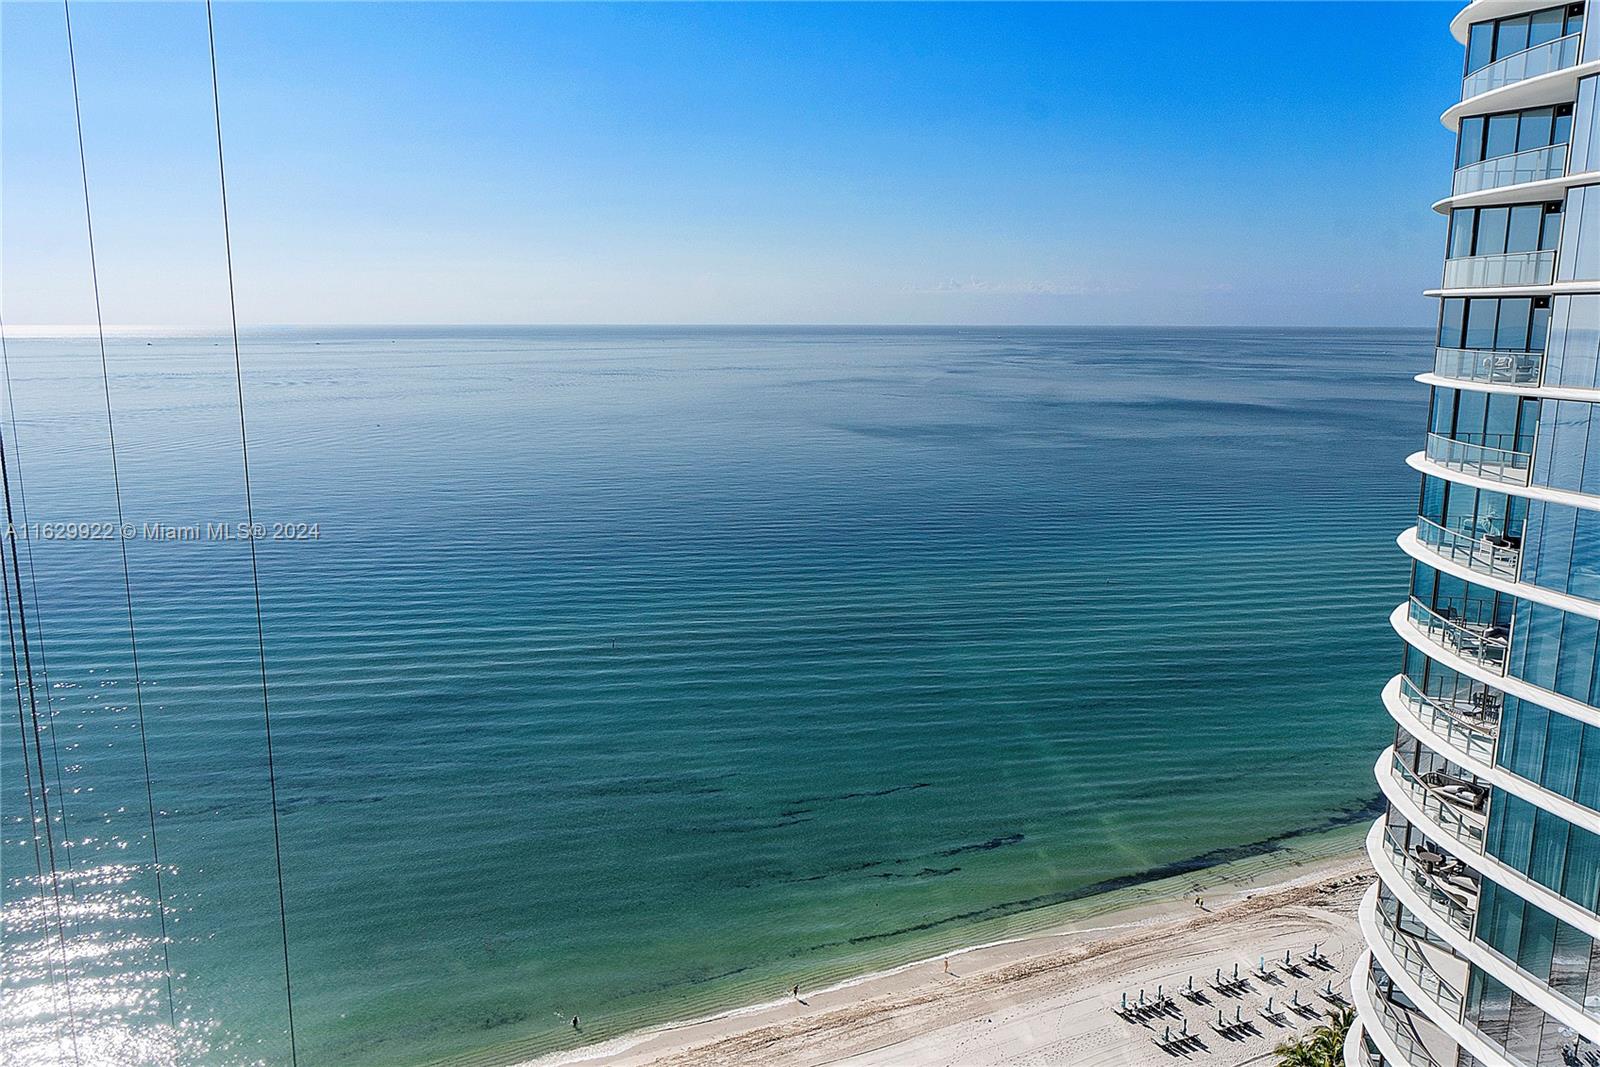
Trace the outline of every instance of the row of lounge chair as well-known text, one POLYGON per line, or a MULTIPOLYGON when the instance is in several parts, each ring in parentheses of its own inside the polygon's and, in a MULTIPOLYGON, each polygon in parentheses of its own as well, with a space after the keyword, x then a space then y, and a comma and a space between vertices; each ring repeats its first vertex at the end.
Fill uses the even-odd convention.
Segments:
MULTIPOLYGON (((1254 971, 1242 973, 1237 963, 1229 975, 1217 968, 1211 981, 1199 986, 1191 974, 1177 995, 1197 1006, 1212 1004, 1206 989, 1234 999, 1253 989, 1252 979, 1278 983, 1277 971, 1305 979, 1309 968, 1331 972, 1335 967, 1317 944, 1297 959, 1287 950, 1282 960, 1270 964, 1261 956, 1254 971)), ((1161 984, 1151 997, 1143 988, 1134 996, 1124 993, 1113 1013, 1131 1023, 1153 1026, 1152 1021, 1164 1017, 1178 1020, 1177 1030, 1169 1021, 1152 1040, 1161 1050, 1177 1055, 1207 1047, 1198 1033, 1190 1030, 1189 1023, 1177 1001, 1161 984)), ((1306 1019, 1320 1016, 1324 1009, 1309 998, 1303 1000, 1296 989, 1287 1001, 1269 995, 1264 1005, 1248 1016, 1237 1003, 1231 1019, 1221 1007, 1210 1029, 1226 1040, 1243 1040, 1260 1033, 1256 1023, 1257 1014, 1274 1026, 1289 1025, 1291 1014, 1306 1019)), ((1347 1001, 1329 979, 1314 994, 1335 1007, 1345 1006, 1347 1001)))

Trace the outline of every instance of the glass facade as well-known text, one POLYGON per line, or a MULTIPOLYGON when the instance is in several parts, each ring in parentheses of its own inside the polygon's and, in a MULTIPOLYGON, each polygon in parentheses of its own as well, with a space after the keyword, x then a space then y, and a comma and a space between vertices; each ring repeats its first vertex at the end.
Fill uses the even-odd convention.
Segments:
POLYGON ((1498 765, 1530 782, 1592 810, 1600 811, 1600 728, 1549 711, 1535 704, 1512 697, 1505 697, 1501 711, 1499 744, 1496 759, 1498 765))
POLYGON ((1530 684, 1591 705, 1600 705, 1600 686, 1597 682, 1596 657, 1600 642, 1600 621, 1522 599, 1515 604, 1513 625, 1518 637, 1513 641, 1508 673, 1530 684))
POLYGON ((1508 635, 1517 601, 1511 595, 1445 573, 1419 561, 1413 563, 1411 595, 1435 614, 1449 620, 1476 626, 1484 626, 1502 636, 1508 635))
POLYGON ((1457 168, 1464 167, 1490 159, 1550 146, 1568 144, 1572 134, 1573 106, 1568 104, 1526 109, 1463 119, 1458 133, 1457 168))
POLYGON ((1429 432, 1460 442, 1529 454, 1533 449, 1540 408, 1539 399, 1508 394, 1435 387, 1430 396, 1429 432))
POLYGON ((1414 646, 1406 643, 1402 671, 1404 675, 1420 693, 1451 708, 1457 715, 1492 731, 1496 729, 1505 697, 1498 689, 1436 661, 1414 646))
POLYGON ((1561 298, 1550 315, 1543 378, 1547 385, 1570 388, 1600 388, 1600 295, 1581 294, 1561 298))
POLYGON ((1593 940, 1579 929, 1556 918, 1485 878, 1481 890, 1477 931, 1478 940, 1515 965, 1517 969, 1576 1006, 1600 1013, 1600 968, 1594 967, 1595 949, 1593 940))
POLYGON ((1485 349, 1519 352, 1545 350, 1551 318, 1551 299, 1547 297, 1496 298, 1492 297, 1463 298, 1456 297, 1442 300, 1437 345, 1444 348, 1485 349))
POLYGON ((1556 249, 1561 231, 1562 204, 1556 203, 1455 209, 1451 214, 1447 237, 1447 257, 1456 258, 1556 249))
POLYGON ((1550 400, 1544 406, 1546 416, 1538 434, 1533 477, 1534 484, 1588 494, 1600 494, 1600 426, 1596 423, 1600 414, 1595 405, 1584 401, 1550 400))
MULTIPOLYGON (((1566 209, 1572 212, 1572 225, 1559 245, 1562 252, 1556 276, 1557 281, 1595 280, 1600 277, 1600 185, 1578 186, 1569 191, 1566 209)), ((1487 240, 1492 245, 1495 235, 1490 231, 1487 240)), ((1527 234, 1518 234, 1519 239, 1527 239, 1527 234)))
MULTIPOLYGON (((1525 498, 1451 482, 1428 474, 1423 479, 1418 512, 1420 516, 1448 530, 1476 539, 1482 539, 1514 548, 1521 547, 1529 503, 1525 498)), ((1600 513, 1595 518, 1600 524, 1600 513)))
MULTIPOLYGON (((1368 1038, 1349 1058, 1370 1063, 1371 1037, 1389 1036, 1413 1066, 1474 1067, 1481 1061, 1552 1067, 1584 1062, 1600 1042, 1600 394, 1600 179, 1600 77, 1544 80, 1540 106, 1465 115, 1461 120, 1445 237, 1444 289, 1475 293, 1441 299, 1434 370, 1428 413, 1415 534, 1401 540, 1412 561, 1401 673, 1384 695, 1398 723, 1392 755, 1377 770, 1390 805, 1381 833, 1368 839, 1381 879, 1370 898, 1379 919, 1361 1023, 1368 1038), (1434 1025, 1429 1047, 1400 1041, 1418 1012, 1434 1025), (1483 1042, 1477 1059, 1464 1047, 1442 1055, 1437 1043, 1483 1042), (1509 187, 1541 183, 1530 196, 1509 187)), ((1600 34, 1583 31, 1584 7, 1498 4, 1468 29, 1463 98, 1600 56, 1600 34)))
MULTIPOLYGON (((1596 913, 1600 900, 1600 837, 1524 800, 1497 788, 1491 790, 1485 852, 1589 913, 1596 913)), ((1563 752, 1546 745, 1546 756, 1572 764, 1572 769, 1560 768, 1553 774, 1575 776, 1579 753, 1576 748, 1563 752)), ((1480 909, 1479 934, 1483 936, 1482 913, 1480 909)))
MULTIPOLYGON (((1596 103, 1600 90, 1600 75, 1583 78, 1579 81, 1572 136, 1570 166, 1573 174, 1600 170, 1600 120, 1596 120, 1600 110, 1596 103)), ((1600 59, 1600 33, 1585 34, 1585 61, 1600 59)))
POLYGON ((1536 500, 1520 502, 1528 508, 1528 519, 1522 528, 1521 580, 1539 587, 1600 602, 1600 511, 1536 500))
POLYGON ((1474 24, 1469 31, 1465 73, 1471 74, 1498 60, 1579 32, 1582 27, 1584 4, 1574 4, 1549 8, 1536 12, 1474 24))
POLYGON ((1545 1014, 1539 1007, 1480 970, 1473 969, 1466 998, 1465 1021, 1487 1040, 1502 1048, 1513 1061, 1531 1067, 1569 1067, 1576 1062, 1572 1034, 1568 1027, 1545 1014))

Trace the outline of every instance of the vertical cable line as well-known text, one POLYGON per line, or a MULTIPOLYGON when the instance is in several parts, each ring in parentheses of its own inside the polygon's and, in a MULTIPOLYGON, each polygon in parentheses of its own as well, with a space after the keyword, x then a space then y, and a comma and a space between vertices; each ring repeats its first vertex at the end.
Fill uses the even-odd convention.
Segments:
POLYGON ((265 738, 265 753, 273 836, 289 1039, 292 1067, 297 1067, 297 1045, 294 1021, 292 988, 279 817, 266 658, 248 450, 248 444, 230 234, 212 2, 205 0, 211 72, 221 211, 229 300, 230 321, 235 369, 243 481, 247 523, 247 538, 258 642, 258 657, 265 738))
MULTIPOLYGON (((142 680, 139 665, 135 620, 114 426, 94 238, 70 10, 70 0, 63 0, 64 12, 85 213, 98 342, 103 384, 108 435, 130 644, 130 649, 147 806, 169 1021, 176 1026, 165 904, 144 708, 142 698, 142 680)), ((7 512, 10 516, 9 493, 7 489, 7 512)), ((24 627, 24 653, 28 651, 24 627)))
POLYGON ((6 526, 6 542, 9 549, 10 574, 5 576, 8 629, 11 623, 10 603, 11 583, 14 579, 17 596, 15 603, 17 628, 13 632, 13 658, 18 631, 23 655, 23 672, 27 682, 29 713, 44 827, 44 833, 56 922, 74 1063, 79 1061, 76 1022, 71 990, 71 981, 60 892, 60 881, 54 853, 53 832, 40 738, 37 704, 17 550, 3 430, 0 430, 0 486, 3 490, 6 526))
MULTIPOLYGON (((47 923, 50 906, 49 888, 51 883, 46 877, 38 811, 33 789, 33 777, 28 755, 26 714, 22 691, 22 679, 12 604, 10 580, 5 573, 5 561, 4 540, 0 539, 0 584, 4 591, 4 600, 13 683, 17 710, 22 767, 30 817, 30 825, 39 893, 41 919, 47 923)), ((46 967, 53 993, 59 993, 58 977, 54 960, 47 954, 46 967)))
POLYGON ((25 550, 28 578, 33 601, 34 643, 38 647, 41 678, 45 694, 47 731, 51 743, 58 811, 61 827, 69 895, 76 904, 76 880, 62 771, 57 738, 56 719, 46 653, 43 620, 33 555, 20 444, 3 318, 0 318, 0 380, 4 384, 11 435, 11 457, 16 469, 16 485, 24 535, 22 540, 25 550))

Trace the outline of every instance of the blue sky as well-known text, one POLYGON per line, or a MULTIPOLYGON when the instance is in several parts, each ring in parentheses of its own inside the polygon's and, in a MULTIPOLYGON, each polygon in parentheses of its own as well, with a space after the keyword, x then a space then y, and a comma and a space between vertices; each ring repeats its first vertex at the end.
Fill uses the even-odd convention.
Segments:
MULTIPOLYGON (((1456 5, 1367 3, 700 5, 219 3, 216 12, 240 314, 244 323, 914 323, 1427 324, 1435 309, 1419 292, 1438 279, 1444 222, 1428 208, 1448 184, 1452 139, 1436 117, 1458 92, 1461 53, 1446 29, 1456 5)), ((203 7, 196 4, 82 4, 73 13, 106 321, 205 327, 226 320, 203 7)), ((93 321, 60 5, 6 3, 0 13, 0 245, 8 325, 93 321)))

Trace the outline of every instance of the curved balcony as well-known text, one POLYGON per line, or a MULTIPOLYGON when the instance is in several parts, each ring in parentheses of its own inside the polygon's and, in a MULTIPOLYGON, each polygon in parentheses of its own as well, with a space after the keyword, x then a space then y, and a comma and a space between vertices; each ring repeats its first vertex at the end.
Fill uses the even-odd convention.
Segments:
POLYGON ((1399 755, 1391 750, 1389 762, 1395 773, 1395 777, 1412 801, 1433 823, 1455 840, 1475 852, 1482 853, 1487 820, 1483 810, 1488 793, 1487 788, 1469 780, 1438 772, 1428 772, 1420 775, 1405 765, 1399 755))
MULTIPOLYGON (((1453 695, 1422 694, 1405 675, 1397 675, 1383 688, 1383 705, 1400 729, 1434 756, 1445 760, 1446 777, 1477 786, 1497 788, 1578 828, 1600 835, 1600 812, 1496 764, 1491 756, 1499 730, 1496 718, 1502 694, 1492 690, 1462 691, 1453 695), (1462 721, 1463 715, 1472 715, 1477 721, 1462 721)), ((1412 782, 1395 777, 1396 792, 1418 807, 1415 818, 1400 804, 1395 810, 1406 817, 1419 833, 1430 834, 1433 804, 1427 802, 1412 782), (1417 818, 1431 819, 1426 827, 1417 818)), ((1426 787, 1433 783, 1429 775, 1412 769, 1410 774, 1426 787)), ((1600 938, 1600 912, 1591 912, 1596 936, 1600 938)), ((1476 848, 1476 841, 1469 832, 1464 842, 1476 848)))
MULTIPOLYGON (((1376 1044, 1366 1037, 1364 1029, 1358 1016, 1351 1024, 1342 1047, 1340 1062, 1347 1067, 1385 1067, 1384 1056, 1376 1044)), ((1364 953, 1358 961, 1358 968, 1368 956, 1364 953)))
POLYGON ((1386 851, 1374 847, 1374 838, 1369 835, 1368 848, 1381 882, 1368 891, 1359 908, 1358 920, 1376 963, 1419 1010, 1414 1016, 1425 1039, 1447 1051, 1449 1042, 1470 1053, 1482 1063, 1515 1067, 1502 1042, 1478 1029, 1475 1023, 1457 1011, 1458 1000, 1436 990, 1438 982, 1448 991, 1466 987, 1470 965, 1483 970, 1574 1031, 1588 1035, 1595 1032, 1595 1020, 1574 1003, 1555 994, 1553 990, 1454 925, 1434 925, 1429 919, 1426 902, 1407 879, 1398 877, 1386 851), (1401 909, 1428 933, 1424 935, 1400 926, 1401 909))
POLYGON ((1455 172, 1452 188, 1453 196, 1562 177, 1565 173, 1568 155, 1568 145, 1563 144, 1535 148, 1488 159, 1459 168, 1455 172))
POLYGON ((1600 1021, 1586 1011, 1583 1004, 1550 986, 1548 982, 1519 968, 1518 964, 1452 924, 1431 923, 1428 905, 1409 880, 1398 877, 1385 849, 1374 847, 1373 836, 1368 837, 1368 849, 1381 880, 1362 901, 1358 919, 1377 960, 1414 1003, 1453 1040, 1487 1063, 1507 1063, 1504 1047, 1454 1010, 1458 1002, 1447 993, 1436 992, 1428 970, 1450 990, 1464 987, 1468 964, 1482 970, 1564 1026, 1590 1040, 1600 1041, 1600 1021), (1400 923, 1402 909, 1426 934, 1404 928, 1400 923))
POLYGON ((1456 42, 1464 46, 1469 44, 1471 26, 1479 22, 1527 13, 1551 6, 1551 0, 1467 0, 1454 15, 1449 24, 1450 33, 1456 42))
POLYGON ((1498 734, 1499 709, 1503 696, 1487 688, 1479 689, 1449 696, 1425 694, 1407 675, 1399 675, 1396 695, 1401 703, 1415 718, 1450 745, 1486 764, 1492 763, 1498 734))
POLYGON ((1347 1035, 1342 1054, 1346 1067, 1386 1067, 1385 1056, 1377 1044, 1366 1037, 1365 1031, 1359 1018, 1353 1020, 1347 1035))
POLYGON ((1505 673, 1510 634, 1495 622, 1472 621, 1460 617, 1454 608, 1447 607, 1443 613, 1435 611, 1416 597, 1411 597, 1408 613, 1411 623, 1425 633, 1432 642, 1463 658, 1473 661, 1498 674, 1505 673))
POLYGON ((1373 923, 1380 935, 1380 940, 1396 967, 1385 966, 1385 970, 1406 975, 1424 992, 1426 1000, 1437 1006, 1451 1019, 1462 1019, 1463 998, 1459 986, 1465 986, 1467 966, 1446 949, 1430 945, 1426 947, 1415 938, 1399 929, 1395 903, 1391 897, 1387 905, 1379 896, 1376 884, 1362 904, 1363 911, 1371 906, 1373 923), (1454 972, 1448 976, 1441 971, 1448 970, 1454 972))
MULTIPOLYGON (((1421 964, 1428 964, 1447 981, 1469 964, 1484 971, 1533 1003, 1540 1011, 1592 1040, 1600 1040, 1600 1020, 1586 1008, 1583 999, 1550 984, 1548 977, 1524 970, 1522 966, 1456 923, 1438 924, 1430 920, 1430 913, 1440 913, 1422 886, 1396 869, 1391 848, 1374 833, 1367 837, 1367 851, 1387 892, 1373 893, 1371 920, 1380 933, 1387 933, 1387 948, 1434 1001, 1447 1010, 1454 1005, 1448 994, 1439 998, 1419 970, 1421 964), (1400 922, 1402 911, 1427 933, 1408 929, 1400 922), (1402 950, 1409 945, 1414 950, 1409 955, 1402 950)), ((1485 1037, 1460 1015, 1451 1020, 1461 1022, 1471 1038, 1485 1037)), ((1415 851, 1443 855, 1442 851, 1427 845, 1415 851)), ((1445 862, 1461 863, 1446 855, 1445 862)))
MULTIPOLYGON (((1488 688, 1497 696, 1501 694, 1518 697, 1580 722, 1600 727, 1600 710, 1575 699, 1531 684, 1509 674, 1502 674, 1474 660, 1460 655, 1434 641, 1410 619, 1410 602, 1399 604, 1390 615, 1390 624, 1397 636, 1408 645, 1421 651, 1436 663, 1488 688)), ((1600 834, 1600 825, 1594 830, 1600 834)))
MULTIPOLYGON (((1507 492, 1529 500, 1540 500, 1592 511, 1600 511, 1600 493, 1561 489, 1535 484, 1519 485, 1466 470, 1448 467, 1427 456, 1425 451, 1420 450, 1405 457, 1405 463, 1420 474, 1429 474, 1454 482, 1476 488, 1507 492)), ((1600 403, 1583 397, 1577 399, 1585 403, 1600 403)))
POLYGON ((1452 258, 1445 261, 1442 285, 1445 289, 1538 286, 1548 285, 1554 280, 1556 256, 1555 250, 1537 250, 1488 255, 1452 258))
POLYGON ((1462 92, 1463 100, 1525 80, 1576 65, 1579 55, 1580 33, 1573 33, 1563 37, 1536 45, 1504 57, 1468 75, 1463 79, 1462 92))
MULTIPOLYGON (((1474 814, 1466 815, 1449 800, 1430 793, 1417 776, 1395 760, 1392 747, 1381 755, 1373 770, 1381 789, 1394 811, 1430 841, 1442 846, 1434 851, 1454 857, 1480 877, 1490 879, 1501 888, 1594 939, 1600 939, 1600 915, 1564 897, 1483 849, 1481 831, 1484 820, 1474 814)), ((1533 1000, 1553 993, 1548 985, 1528 974, 1513 975, 1518 965, 1461 932, 1453 924, 1442 922, 1429 926, 1452 944, 1455 952, 1515 987, 1512 977, 1526 984, 1533 1000)), ((1558 1015, 1574 1007, 1569 1025, 1590 1029, 1600 1045, 1600 1015, 1587 1015, 1581 1006, 1554 993, 1559 1005, 1545 1010, 1558 1015)), ((1408 904, 1418 916, 1430 908, 1403 880, 1389 879, 1390 888, 1405 901, 1408 893, 1416 900, 1408 904)), ((1394 867, 1369 837, 1368 852, 1380 874, 1394 867)))
POLYGON ((1434 552, 1473 570, 1514 582, 1518 578, 1520 562, 1520 539, 1503 536, 1475 535, 1451 530, 1419 515, 1416 526, 1416 539, 1434 552))
POLYGON ((1364 953, 1357 963, 1352 980, 1352 988, 1359 1018, 1372 1024, 1372 1042, 1377 1048, 1378 1056, 1355 1035, 1346 1044, 1346 1063, 1355 1067, 1381 1067, 1384 1063, 1396 1067, 1445 1067, 1456 1064, 1456 1057, 1446 1054, 1442 1060, 1432 1053, 1420 1034, 1428 1025, 1384 995, 1383 981, 1387 976, 1371 962, 1371 953, 1364 953))
MULTIPOLYGON (((1381 969, 1385 977, 1421 1010, 1406 1014, 1418 1023, 1417 1032, 1425 1041, 1432 1037, 1435 1049, 1448 1053, 1450 1044, 1468 1052, 1485 1066, 1512 1067, 1518 1062, 1510 1058, 1502 1045, 1492 1039, 1464 1017, 1459 989, 1466 985, 1469 972, 1467 960, 1451 947, 1449 938, 1423 940, 1398 928, 1397 901, 1382 901, 1376 884, 1365 895, 1358 910, 1358 921, 1370 947, 1373 966, 1381 969)), ((1517 980, 1514 989, 1531 991, 1522 980, 1517 980)), ((1562 1021, 1571 1013, 1561 1012, 1562 1021)))
POLYGON ((1437 347, 1435 355, 1434 373, 1439 376, 1456 380, 1495 384, 1537 386, 1542 378, 1543 353, 1437 347))
POLYGON ((1380 823, 1374 827, 1379 841, 1369 840, 1369 850, 1375 865, 1380 867, 1385 858, 1394 869, 1389 873, 1408 882, 1431 910, 1467 937, 1472 937, 1480 893, 1479 875, 1459 859, 1426 842, 1406 850, 1400 839, 1400 828, 1380 823))
MULTIPOLYGON (((1532 454, 1433 433, 1428 433, 1425 454, 1428 459, 1444 467, 1502 483, 1525 486, 1529 484, 1532 454)), ((1497 440, 1505 435, 1496 435, 1497 440)))

